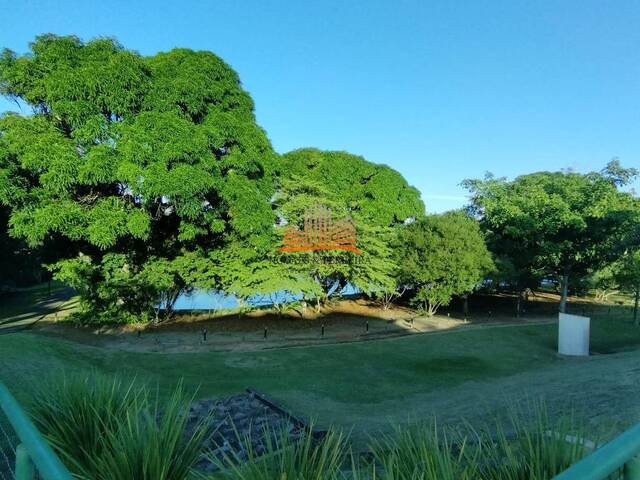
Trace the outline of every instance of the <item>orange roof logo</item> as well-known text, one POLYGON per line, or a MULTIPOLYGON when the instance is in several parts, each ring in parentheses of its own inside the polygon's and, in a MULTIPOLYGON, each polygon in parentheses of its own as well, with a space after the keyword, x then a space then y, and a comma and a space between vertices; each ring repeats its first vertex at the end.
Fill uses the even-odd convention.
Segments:
POLYGON ((304 231, 300 230, 296 227, 290 227, 285 231, 283 246, 279 250, 285 252, 292 252, 322 250, 341 250, 350 251, 360 254, 356 244, 356 228, 350 216, 333 223, 332 209, 321 205, 316 206, 305 209, 304 220, 304 231))

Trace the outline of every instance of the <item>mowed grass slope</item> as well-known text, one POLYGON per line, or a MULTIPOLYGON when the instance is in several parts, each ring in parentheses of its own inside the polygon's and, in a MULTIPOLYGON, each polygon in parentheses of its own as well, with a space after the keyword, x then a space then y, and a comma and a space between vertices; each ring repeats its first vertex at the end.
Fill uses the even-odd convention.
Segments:
MULTIPOLYGON (((190 389, 198 389, 197 397, 213 397, 236 393, 250 386, 274 396, 298 413, 316 417, 321 424, 335 423, 345 426, 365 423, 372 415, 377 423, 393 419, 401 421, 414 412, 421 415, 433 413, 419 399, 434 395, 466 382, 484 382, 534 370, 562 367, 562 362, 585 362, 560 358, 555 354, 557 325, 524 325, 520 326, 493 326, 364 342, 245 352, 180 353, 176 354, 136 353, 94 347, 31 333, 0 334, 0 378, 23 400, 28 400, 29 392, 44 379, 59 371, 117 374, 159 386, 161 393, 166 393, 182 379, 190 389)), ((637 348, 640 344, 640 330, 624 320, 595 318, 592 329, 592 351, 611 352, 637 348)))

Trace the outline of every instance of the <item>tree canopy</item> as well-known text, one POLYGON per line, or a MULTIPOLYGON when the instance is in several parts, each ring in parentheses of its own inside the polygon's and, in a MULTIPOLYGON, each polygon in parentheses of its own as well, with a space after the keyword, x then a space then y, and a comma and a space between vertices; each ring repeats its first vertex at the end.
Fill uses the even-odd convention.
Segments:
POLYGON ((638 316, 638 312, 640 300, 640 248, 636 247, 635 249, 627 251, 616 265, 614 269, 614 278, 621 290, 632 294, 634 298, 633 320, 636 325, 640 324, 638 316))
MULTIPOLYGON (((251 97, 242 89, 237 73, 211 52, 178 49, 147 57, 125 49, 112 39, 99 39, 84 43, 77 38, 46 35, 35 39, 27 56, 5 50, 0 58, 0 93, 16 98, 32 107, 31 115, 5 114, 0 120, 0 203, 11 207, 11 234, 37 246, 50 237, 61 236, 72 241, 65 258, 56 268, 66 281, 73 277, 93 292, 83 299, 121 297, 119 292, 145 285, 150 291, 149 299, 135 304, 139 314, 151 304, 160 284, 176 292, 191 285, 193 269, 202 268, 201 262, 208 262, 209 277, 215 277, 215 267, 205 252, 234 240, 261 245, 270 233, 274 218, 269 201, 273 193, 277 158, 264 131, 256 124, 251 97), (104 292, 106 282, 115 285, 108 295, 104 292), (202 261, 193 266, 194 257, 202 261)), ((119 302, 124 310, 135 302, 119 302)))
POLYGON ((424 207, 418 190, 410 185, 399 172, 385 165, 372 163, 359 156, 339 151, 323 151, 312 148, 305 148, 286 153, 282 159, 282 167, 285 178, 296 179, 303 179, 319 184, 334 198, 339 199, 341 204, 355 220, 382 227, 393 226, 403 223, 407 218, 415 217, 424 213, 424 207))
POLYGON ((323 251, 295 254, 304 265, 304 270, 320 287, 324 299, 333 291, 338 292, 349 283, 371 296, 395 290, 397 265, 393 247, 399 230, 404 227, 405 222, 424 214, 424 205, 417 190, 409 185, 401 174, 387 166, 372 163, 359 156, 347 153, 306 148, 293 151, 283 156, 281 173, 275 203, 282 225, 280 231, 288 225, 299 223, 300 228, 305 209, 318 205, 331 207, 335 218, 351 217, 354 222, 361 254, 357 255, 349 252, 323 251))
POLYGON ((47 273, 42 266, 43 260, 41 251, 35 252, 29 248, 24 240, 10 237, 8 233, 8 221, 10 212, 8 208, 0 206, 0 265, 2 265, 2 275, 0 275, 0 294, 6 291, 10 291, 20 287, 24 287, 42 281, 43 275, 47 273))
POLYGON ((498 249, 516 264, 520 275, 536 275, 559 278, 562 294, 560 310, 565 310, 568 287, 571 276, 579 277, 616 259, 621 253, 625 238, 638 222, 640 217, 638 202, 632 195, 619 189, 621 178, 631 178, 620 170, 619 164, 610 163, 615 176, 611 176, 608 171, 581 174, 569 171, 557 172, 541 172, 521 176, 512 181, 488 176, 483 180, 466 180, 464 184, 472 194, 470 211, 478 216, 493 245, 499 245, 498 249))
POLYGON ((414 293, 413 302, 422 307, 429 316, 434 315, 439 307, 448 304, 453 296, 466 294, 478 287, 484 276, 494 268, 492 260, 477 222, 459 210, 437 215, 429 215, 414 222, 402 230, 400 246, 398 251, 399 265, 399 277, 401 282, 410 285, 414 293))
POLYGON ((234 71, 214 53, 181 48, 145 57, 106 37, 84 42, 73 36, 42 35, 36 38, 24 56, 5 49, 0 56, 0 92, 31 111, 0 115, 0 243, 4 247, 3 262, 17 274, 0 280, 0 284, 18 284, 30 275, 41 277, 41 263, 80 293, 85 318, 101 321, 138 321, 170 314, 180 294, 194 288, 222 291, 246 300, 257 295, 270 296, 276 304, 295 295, 320 305, 349 284, 387 304, 400 292, 411 288, 414 302, 432 314, 454 296, 467 294, 489 276, 521 293, 548 277, 558 280, 562 293, 560 308, 564 312, 569 287, 584 285, 588 274, 596 284, 625 288, 638 298, 637 251, 640 244, 640 200, 625 188, 639 173, 614 159, 601 171, 582 174, 571 171, 531 173, 509 181, 491 176, 462 182, 472 195, 466 211, 427 216, 419 192, 396 170, 346 152, 303 148, 279 156, 256 121, 253 102, 234 71), (304 212, 319 205, 331 208, 335 219, 352 219, 360 253, 335 250, 279 252, 285 231, 294 225, 303 230, 304 212))

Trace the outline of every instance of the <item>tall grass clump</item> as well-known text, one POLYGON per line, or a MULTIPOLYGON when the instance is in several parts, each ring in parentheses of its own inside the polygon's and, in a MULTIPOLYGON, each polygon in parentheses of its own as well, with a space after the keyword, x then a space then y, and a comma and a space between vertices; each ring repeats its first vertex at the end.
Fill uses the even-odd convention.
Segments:
POLYGON ((192 468, 202 454, 202 443, 210 429, 209 419, 202 420, 192 429, 187 431, 187 414, 189 400, 179 385, 167 401, 161 401, 157 394, 151 396, 147 387, 99 376, 94 378, 68 377, 52 382, 38 392, 34 400, 33 413, 35 422, 75 476, 83 480, 184 480, 189 476, 192 468))
POLYGON ((93 475, 97 473, 89 469, 93 457, 102 455, 104 446, 103 438, 108 432, 116 430, 127 410, 140 410, 145 398, 146 392, 139 387, 135 387, 133 382, 125 384, 118 378, 111 379, 100 376, 83 377, 79 376, 63 376, 48 380, 38 391, 34 397, 32 408, 33 417, 36 425, 71 470, 79 474, 93 475))
POLYGON ((522 411, 513 410, 506 425, 502 422, 496 422, 495 434, 491 437, 487 434, 481 446, 480 456, 483 460, 481 478, 485 480, 548 480, 565 470, 591 452, 597 443, 593 438, 589 439, 585 426, 570 415, 551 420, 545 405, 534 405, 532 409, 533 415, 525 416, 522 411))
POLYGON ((92 378, 68 377, 50 383, 35 396, 33 411, 35 422, 75 476, 81 480, 183 480, 196 478, 211 480, 549 480, 590 453, 597 444, 597 439, 587 436, 585 427, 571 416, 551 419, 544 404, 535 404, 527 409, 513 409, 507 420, 497 420, 478 430, 470 426, 456 429, 439 427, 434 421, 395 427, 391 433, 377 435, 369 443, 367 451, 361 455, 352 455, 347 434, 331 428, 321 439, 314 435, 312 426, 293 437, 286 423, 279 428, 265 427, 260 439, 236 435, 240 448, 219 453, 202 451, 205 440, 211 433, 211 418, 201 419, 194 427, 189 424, 188 405, 193 398, 186 398, 181 385, 163 402, 146 387, 97 376, 92 378), (194 467, 201 458, 217 466, 217 473, 197 472, 194 467))
POLYGON ((317 439, 312 435, 313 427, 306 429, 298 439, 291 438, 288 427, 284 424, 281 428, 273 429, 265 428, 263 435, 263 451, 258 452, 254 447, 254 443, 249 436, 239 437, 242 448, 246 453, 245 460, 234 452, 226 454, 221 458, 211 455, 210 460, 220 469, 220 473, 206 478, 232 480, 331 480, 343 478, 341 470, 347 456, 347 437, 341 432, 331 429, 322 438, 317 439))
MULTIPOLYGON (((473 480, 477 479, 478 467, 473 448, 469 448, 467 437, 452 429, 439 429, 434 421, 421 423, 407 427, 395 427, 393 433, 384 435, 377 439, 373 439, 370 447, 375 461, 369 468, 371 472, 368 478, 374 478, 384 480, 473 480)), ((358 478, 367 478, 361 473, 358 478)))
POLYGON ((594 438, 588 439, 584 425, 567 415, 551 421, 545 406, 541 404, 532 404, 526 409, 513 409, 507 420, 498 420, 477 431, 469 425, 462 429, 438 428, 435 422, 422 422, 412 426, 395 427, 393 432, 372 440, 370 446, 375 461, 365 468, 359 467, 352 478, 361 480, 549 480, 589 454, 597 443, 594 438))

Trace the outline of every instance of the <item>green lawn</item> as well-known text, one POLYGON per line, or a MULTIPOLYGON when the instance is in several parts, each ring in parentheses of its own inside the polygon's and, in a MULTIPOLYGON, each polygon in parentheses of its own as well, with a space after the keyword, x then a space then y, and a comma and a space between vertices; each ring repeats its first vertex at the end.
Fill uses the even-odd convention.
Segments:
MULTIPOLYGON (((162 392, 166 392, 182 378, 188 387, 199 387, 198 397, 207 397, 234 394, 251 385, 283 401, 296 412, 317 417, 321 424, 334 423, 346 426, 365 423, 370 414, 378 420, 404 420, 411 411, 420 410, 419 398, 469 381, 478 382, 554 366, 563 361, 555 353, 557 327, 553 325, 530 325, 513 327, 493 327, 355 343, 233 353, 223 352, 167 354, 125 352, 88 346, 32 333, 0 335, 0 378, 23 400, 27 402, 30 388, 55 371, 97 371, 109 374, 121 374, 159 385, 162 392)), ((627 322, 595 318, 592 327, 592 349, 597 352, 612 352, 640 347, 640 330, 627 322)))

